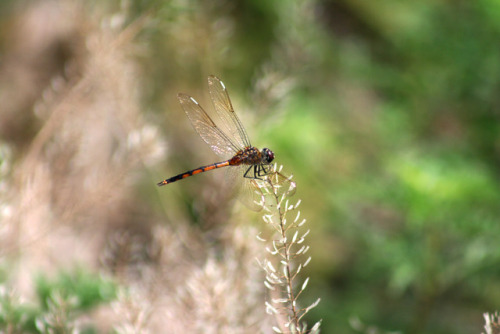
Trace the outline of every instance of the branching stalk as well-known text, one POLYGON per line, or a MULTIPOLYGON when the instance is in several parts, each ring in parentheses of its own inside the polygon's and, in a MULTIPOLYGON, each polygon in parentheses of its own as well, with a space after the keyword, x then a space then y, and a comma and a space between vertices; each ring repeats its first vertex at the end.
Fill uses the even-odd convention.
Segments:
POLYGON ((310 247, 303 243, 310 230, 301 232, 305 219, 300 220, 300 211, 297 210, 300 200, 295 204, 291 204, 288 198, 294 194, 296 185, 291 179, 283 176, 275 166, 274 173, 270 174, 259 186, 265 195, 262 203, 266 213, 263 218, 266 223, 271 226, 275 233, 273 237, 268 240, 259 235, 258 240, 270 243, 272 247, 267 246, 266 249, 270 257, 263 260, 261 264, 266 273, 265 285, 269 290, 269 299, 266 303, 266 310, 275 316, 278 324, 272 329, 277 333, 289 333, 294 334, 319 333, 320 321, 308 330, 306 325, 302 320, 305 314, 319 303, 319 299, 311 305, 305 308, 300 307, 297 300, 307 286, 309 278, 305 279, 303 283, 299 285, 298 274, 310 261, 310 256, 302 263, 301 259, 310 247), (297 212, 295 217, 287 220, 287 215, 293 212, 297 212))

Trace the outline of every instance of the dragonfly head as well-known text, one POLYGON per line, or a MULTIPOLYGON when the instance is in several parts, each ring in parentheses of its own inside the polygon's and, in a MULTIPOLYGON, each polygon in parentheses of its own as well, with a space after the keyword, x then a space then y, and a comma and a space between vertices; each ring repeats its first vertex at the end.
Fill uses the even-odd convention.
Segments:
POLYGON ((263 157, 263 161, 266 163, 271 163, 274 159, 274 154, 270 149, 266 148, 264 148, 261 153, 263 157))

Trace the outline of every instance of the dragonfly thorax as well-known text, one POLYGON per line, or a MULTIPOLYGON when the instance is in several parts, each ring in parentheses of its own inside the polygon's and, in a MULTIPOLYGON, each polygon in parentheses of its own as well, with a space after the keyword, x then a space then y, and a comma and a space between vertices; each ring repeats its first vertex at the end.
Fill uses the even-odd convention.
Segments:
POLYGON ((274 154, 270 149, 265 148, 261 151, 254 147, 247 147, 239 151, 234 157, 229 160, 229 165, 242 165, 240 164, 248 165, 269 164, 274 158, 274 154))

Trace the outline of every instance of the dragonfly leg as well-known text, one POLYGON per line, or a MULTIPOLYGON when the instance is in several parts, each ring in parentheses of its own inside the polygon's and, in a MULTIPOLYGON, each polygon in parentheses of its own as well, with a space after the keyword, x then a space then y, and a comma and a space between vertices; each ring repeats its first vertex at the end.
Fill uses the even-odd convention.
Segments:
POLYGON ((261 180, 263 180, 262 176, 263 176, 261 172, 262 166, 261 164, 257 164, 259 165, 254 165, 254 178, 261 180))
POLYGON ((248 175, 250 171, 254 166, 253 165, 249 167, 244 174, 244 177, 247 178, 253 179, 255 177, 253 177, 249 175, 248 175))
POLYGON ((261 180, 264 181, 264 176, 265 176, 271 173, 270 165, 266 164, 255 164, 257 165, 252 165, 248 168, 244 174, 245 178, 261 180))
POLYGON ((260 165, 251 165, 246 171, 244 174, 244 176, 245 178, 262 180, 260 173, 260 165))
POLYGON ((263 164, 261 165, 260 165, 262 170, 259 175, 260 176, 264 176, 270 174, 271 170, 270 164, 263 164))

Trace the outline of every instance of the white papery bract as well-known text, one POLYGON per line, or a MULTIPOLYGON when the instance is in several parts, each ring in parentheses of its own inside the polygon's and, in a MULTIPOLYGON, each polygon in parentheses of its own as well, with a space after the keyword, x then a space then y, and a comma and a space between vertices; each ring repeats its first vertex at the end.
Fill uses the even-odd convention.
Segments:
POLYGON ((319 303, 319 299, 308 307, 300 308, 297 299, 307 286, 309 281, 308 277, 300 285, 298 273, 310 262, 311 258, 301 259, 310 247, 304 243, 310 230, 303 231, 302 227, 306 223, 305 219, 300 220, 301 214, 297 209, 302 200, 292 203, 289 198, 295 193, 296 187, 295 182, 291 181, 291 177, 285 177, 281 174, 282 166, 278 169, 275 164, 273 172, 257 182, 264 195, 263 206, 265 213, 263 217, 264 222, 273 229, 274 235, 269 238, 258 237, 260 241, 270 242, 270 246, 266 246, 268 257, 259 262, 266 273, 265 285, 270 293, 266 304, 266 312, 275 315, 279 327, 272 327, 276 333, 319 333, 320 321, 307 331, 307 325, 301 321, 305 314, 319 303), (291 219, 287 221, 287 214, 294 212, 291 219))

